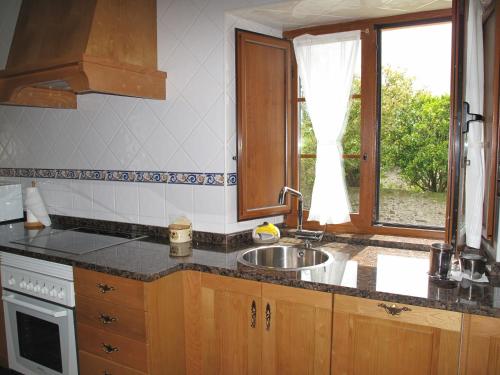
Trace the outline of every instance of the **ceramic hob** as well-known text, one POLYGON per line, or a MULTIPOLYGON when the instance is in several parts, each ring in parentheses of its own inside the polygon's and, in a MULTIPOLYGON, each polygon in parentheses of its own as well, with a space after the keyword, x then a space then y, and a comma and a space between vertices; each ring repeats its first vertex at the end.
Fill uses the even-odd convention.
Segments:
POLYGON ((43 231, 18 240, 10 241, 13 243, 65 253, 81 255, 98 250, 122 244, 144 238, 147 236, 136 235, 125 233, 101 231, 87 228, 75 228, 67 230, 56 230, 52 229, 49 233, 43 231))

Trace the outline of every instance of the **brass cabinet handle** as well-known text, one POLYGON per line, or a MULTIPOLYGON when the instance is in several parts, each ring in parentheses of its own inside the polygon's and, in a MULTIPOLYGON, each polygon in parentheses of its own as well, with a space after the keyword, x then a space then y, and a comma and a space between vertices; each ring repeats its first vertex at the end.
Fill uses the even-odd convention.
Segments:
POLYGON ((405 306, 406 307, 398 307, 394 304, 393 304, 389 306, 384 303, 379 303, 378 306, 384 308, 385 311, 389 314, 393 316, 399 316, 402 312, 411 311, 411 309, 405 306))
POLYGON ((102 349, 105 353, 109 354, 120 351, 118 347, 114 347, 110 344, 108 344, 102 343, 102 349))
POLYGON ((266 322, 266 330, 270 330, 271 324, 271 308, 269 303, 267 303, 266 306, 265 318, 266 322))
POLYGON ((106 370, 104 370, 103 375, 112 375, 112 373, 111 373, 106 370))
POLYGON ((117 319, 118 318, 107 315, 101 313, 99 316, 99 320, 100 320, 102 324, 110 324, 117 321, 117 319))
POLYGON ((113 291, 116 289, 112 286, 110 286, 106 284, 98 283, 97 286, 99 290, 99 292, 103 294, 109 292, 113 291))
POLYGON ((256 326, 256 317, 257 311, 256 304, 255 300, 253 300, 251 306, 251 325, 250 323, 251 328, 255 328, 256 326))

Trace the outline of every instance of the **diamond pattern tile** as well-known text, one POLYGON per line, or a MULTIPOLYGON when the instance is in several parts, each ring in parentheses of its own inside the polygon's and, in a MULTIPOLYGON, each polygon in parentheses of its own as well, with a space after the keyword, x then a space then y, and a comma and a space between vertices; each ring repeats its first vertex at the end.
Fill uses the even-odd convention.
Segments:
POLYGON ((184 91, 185 96, 190 99, 190 103, 197 112, 200 117, 204 117, 214 104, 222 92, 222 89, 214 80, 203 66, 202 66, 188 84, 184 91))
POLYGON ((163 121, 166 125, 166 127, 177 141, 180 144, 185 140, 200 121, 200 116, 196 112, 183 97, 180 97, 173 106, 164 118, 163 121))
POLYGON ((161 20, 172 29, 175 34, 177 38, 182 39, 189 28, 195 22, 196 18, 201 10, 194 6, 190 1, 184 0, 173 0, 169 7, 168 7, 161 20))
POLYGON ((94 166, 101 155, 105 152, 106 146, 99 136, 97 132, 95 131, 93 127, 89 127, 89 129, 83 138, 81 142, 79 147, 87 151, 85 154, 86 159, 88 160, 91 166, 94 166))
POLYGON ((198 171, 203 171, 215 157, 223 145, 206 125, 202 122, 193 132, 191 136, 184 142, 183 147, 186 152, 198 167, 198 171))
POLYGON ((121 126, 122 126, 122 122, 118 115, 110 108, 105 108, 98 113, 93 123, 94 128, 96 129, 104 143, 108 144, 121 126))
POLYGON ((202 13, 198 17, 195 22, 188 31, 183 40, 184 43, 190 51, 202 64, 217 45, 223 38, 223 32, 219 29, 202 13))
POLYGON ((136 155, 140 148, 140 144, 130 131, 128 130, 126 126, 122 126, 113 139, 109 145, 110 150, 111 150, 120 163, 120 166, 116 169, 126 169, 136 155))
POLYGON ((151 109, 141 100, 137 104, 129 115, 126 122, 127 126, 134 136, 138 139, 141 144, 145 142, 145 141, 154 130, 159 125, 159 121, 151 109))

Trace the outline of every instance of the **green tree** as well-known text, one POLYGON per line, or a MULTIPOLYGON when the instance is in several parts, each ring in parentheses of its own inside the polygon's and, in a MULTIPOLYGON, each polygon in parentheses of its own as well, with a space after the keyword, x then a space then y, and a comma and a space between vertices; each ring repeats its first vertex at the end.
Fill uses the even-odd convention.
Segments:
POLYGON ((397 108, 395 116, 389 124, 390 129, 382 140, 383 157, 389 167, 398 167, 401 175, 409 185, 422 191, 445 192, 447 184, 448 142, 450 99, 449 95, 434 96, 424 91, 419 91, 414 93, 409 102, 397 108))

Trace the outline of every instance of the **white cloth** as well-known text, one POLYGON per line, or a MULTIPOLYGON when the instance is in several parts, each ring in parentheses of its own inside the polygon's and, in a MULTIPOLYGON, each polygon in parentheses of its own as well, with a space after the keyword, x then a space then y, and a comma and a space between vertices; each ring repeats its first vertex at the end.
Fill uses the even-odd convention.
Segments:
POLYGON ((309 220, 316 220, 323 224, 336 224, 350 221, 350 205, 345 182, 342 157, 342 147, 341 142, 345 127, 351 89, 357 56, 360 44, 360 30, 316 36, 310 35, 304 35, 294 39, 294 47, 302 86, 307 102, 307 107, 317 142, 315 177, 309 214, 309 220))
MULTIPOLYGON (((467 139, 468 148, 467 157, 470 163, 466 168, 465 191, 465 221, 466 243, 468 247, 479 248, 481 243, 483 209, 484 189, 485 182, 484 175, 483 122, 471 122, 467 139)), ((484 78, 483 47, 482 18, 482 8, 479 0, 470 0, 468 13, 466 43, 467 47, 466 68, 466 80, 465 99, 470 105, 471 113, 483 114, 484 78)))

